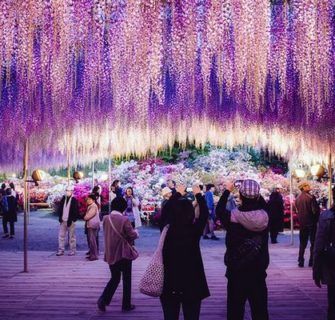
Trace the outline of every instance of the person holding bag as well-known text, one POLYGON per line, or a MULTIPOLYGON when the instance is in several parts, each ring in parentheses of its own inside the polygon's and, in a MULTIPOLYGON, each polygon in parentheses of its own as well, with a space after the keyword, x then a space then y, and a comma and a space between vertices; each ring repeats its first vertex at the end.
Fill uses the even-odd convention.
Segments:
POLYGON ((193 186, 193 192, 200 207, 200 214, 198 219, 195 219, 195 211, 191 201, 185 198, 186 188, 181 185, 177 187, 176 192, 164 206, 162 214, 165 218, 165 225, 169 225, 168 229, 161 225, 166 234, 162 252, 163 256, 164 275, 163 290, 160 297, 165 320, 176 320, 179 318, 180 308, 183 307, 184 320, 196 320, 200 318, 201 301, 210 295, 206 279, 199 243, 208 218, 209 214, 205 199, 199 186, 193 186))
POLYGON ((109 265, 111 277, 97 303, 98 307, 100 311, 106 311, 106 306, 109 305, 118 286, 122 275, 123 283, 123 290, 122 311, 130 311, 136 308, 131 303, 131 279, 132 261, 138 257, 138 254, 135 248, 133 247, 134 241, 139 235, 137 231, 132 226, 128 218, 122 214, 127 209, 127 201, 121 197, 116 197, 111 204, 111 214, 104 216, 103 223, 105 246, 105 254, 104 259, 109 265))

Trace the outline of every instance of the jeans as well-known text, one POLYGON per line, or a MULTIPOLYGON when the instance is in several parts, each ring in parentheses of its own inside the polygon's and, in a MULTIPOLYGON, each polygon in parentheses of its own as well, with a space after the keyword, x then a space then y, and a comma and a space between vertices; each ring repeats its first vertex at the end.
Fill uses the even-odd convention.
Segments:
POLYGON ((164 316, 164 320, 178 320, 179 318, 180 308, 182 307, 183 310, 184 320, 198 320, 200 316, 201 304, 201 300, 191 301, 185 301, 181 300, 177 297, 161 297, 161 302, 163 310, 164 316))
POLYGON ((70 227, 67 226, 67 222, 65 222, 63 221, 60 225, 58 240, 59 246, 59 251, 64 252, 65 248, 65 238, 68 231, 69 237, 69 242, 70 250, 73 252, 77 251, 76 250, 76 241, 75 228, 75 224, 73 221, 70 227))
POLYGON ((10 227, 10 235, 14 235, 15 234, 14 223, 13 221, 9 221, 5 218, 4 216, 2 220, 3 226, 4 235, 5 233, 7 236, 8 232, 8 221, 9 223, 10 227))
POLYGON ((304 227, 300 229, 299 236, 300 241, 299 256, 298 261, 303 263, 304 261, 304 255, 308 242, 309 239, 311 244, 310 249, 310 261, 313 261, 313 252, 315 239, 316 233, 316 225, 314 226, 304 227))
POLYGON ((253 320, 268 320, 269 318, 267 306, 268 302, 267 286, 265 281, 266 277, 263 275, 253 275, 253 274, 242 276, 240 274, 228 277, 228 282, 227 291, 228 295, 227 302, 227 320, 244 320, 245 306, 246 302, 248 299, 251 310, 253 320))
POLYGON ((97 242, 97 235, 99 230, 98 229, 88 228, 88 233, 89 251, 90 253, 89 258, 92 259, 98 259, 98 255, 99 255, 98 251, 97 242))
POLYGON ((111 274, 111 279, 107 284, 100 298, 100 299, 105 305, 109 305, 116 290, 120 282, 122 273, 123 287, 123 291, 122 308, 129 308, 131 305, 131 281, 132 261, 130 260, 123 259, 112 265, 109 266, 111 274))
POLYGON ((328 285, 328 320, 334 320, 335 318, 335 285, 328 285))

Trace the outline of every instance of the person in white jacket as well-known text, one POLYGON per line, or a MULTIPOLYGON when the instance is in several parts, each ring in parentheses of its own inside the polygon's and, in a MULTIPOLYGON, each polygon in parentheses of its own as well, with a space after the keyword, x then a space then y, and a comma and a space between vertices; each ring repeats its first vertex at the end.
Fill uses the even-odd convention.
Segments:
POLYGON ((139 207, 140 203, 138 199, 134 196, 133 188, 129 186, 126 190, 125 195, 124 197, 127 202, 127 208, 125 212, 124 213, 125 217, 126 215, 134 228, 137 228, 141 226, 141 221, 139 207))
POLYGON ((86 258, 90 261, 94 261, 98 259, 97 234, 100 228, 99 208, 98 207, 96 203, 96 198, 94 194, 90 194, 87 198, 86 202, 88 206, 87 209, 84 219, 87 223, 88 240, 89 244, 89 249, 90 255, 86 258))

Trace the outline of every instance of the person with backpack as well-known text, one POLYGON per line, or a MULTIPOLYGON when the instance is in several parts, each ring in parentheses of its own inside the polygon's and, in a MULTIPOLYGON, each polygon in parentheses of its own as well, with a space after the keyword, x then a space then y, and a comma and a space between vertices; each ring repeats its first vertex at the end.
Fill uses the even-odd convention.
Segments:
POLYGON ((6 238, 13 239, 15 234, 15 229, 14 225, 17 220, 17 202, 16 197, 13 196, 11 188, 7 188, 6 191, 6 195, 2 197, 3 219, 3 228, 4 234, 3 238, 6 238), (10 226, 10 234, 8 231, 8 222, 10 226))
POLYGON ((317 287, 321 288, 321 284, 327 285, 328 295, 328 320, 335 320, 335 204, 331 209, 322 213, 319 219, 314 247, 313 276, 314 281, 317 287))
POLYGON ((227 267, 226 272, 226 276, 228 280, 227 291, 227 320, 244 320, 245 304, 248 299, 251 310, 253 320, 268 320, 268 297, 266 279, 269 262, 268 237, 268 224, 269 220, 267 212, 264 209, 264 201, 260 194, 260 185, 254 180, 247 179, 242 182, 239 191, 241 201, 241 205, 230 212, 226 208, 228 198, 230 194, 234 189, 234 185, 230 183, 226 184, 226 189, 220 199, 216 209, 216 215, 222 218, 223 225, 226 230, 226 251, 224 260, 227 267))

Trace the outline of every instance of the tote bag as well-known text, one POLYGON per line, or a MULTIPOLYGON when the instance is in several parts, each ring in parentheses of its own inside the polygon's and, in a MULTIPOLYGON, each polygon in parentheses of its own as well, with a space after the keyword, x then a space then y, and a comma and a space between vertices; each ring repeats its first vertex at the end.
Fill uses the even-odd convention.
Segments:
POLYGON ((166 236, 169 226, 168 225, 164 227, 160 238, 157 249, 154 253, 152 258, 148 265, 146 270, 143 276, 140 281, 139 288, 141 293, 153 297, 157 297, 161 296, 163 290, 164 280, 164 272, 163 257, 163 253, 162 253, 165 240, 166 236))

